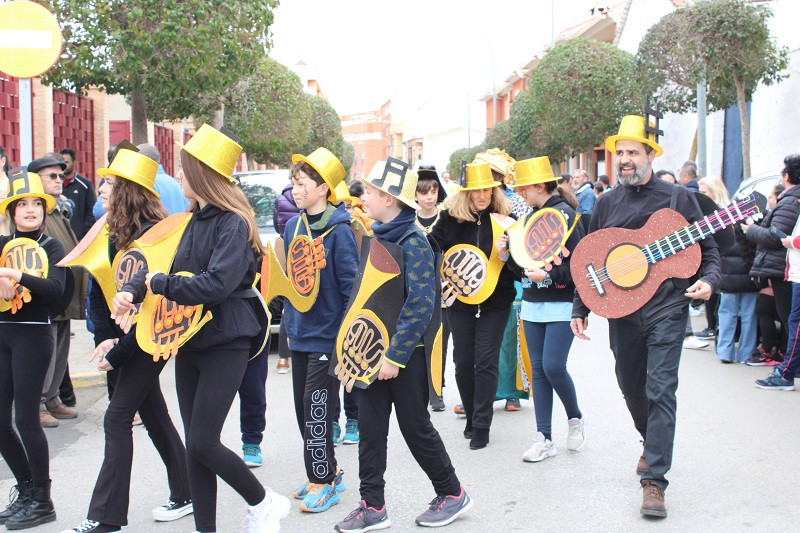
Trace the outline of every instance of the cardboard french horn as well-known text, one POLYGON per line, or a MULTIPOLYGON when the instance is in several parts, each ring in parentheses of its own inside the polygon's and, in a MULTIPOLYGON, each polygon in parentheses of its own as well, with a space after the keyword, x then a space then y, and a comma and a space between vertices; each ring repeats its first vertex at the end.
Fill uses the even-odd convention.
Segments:
POLYGON ((523 218, 515 222, 506 232, 509 237, 509 250, 515 262, 521 267, 528 269, 543 268, 548 271, 552 269, 552 264, 560 265, 563 257, 569 256, 569 251, 565 245, 580 219, 580 214, 576 213, 571 227, 568 227, 565 217, 559 210, 552 208, 545 208, 537 211, 528 218, 523 218))
MULTIPOLYGON (((12 239, 5 244, 0 255, 0 266, 17 270, 35 277, 46 278, 49 272, 49 261, 46 253, 36 240, 20 237, 12 239)), ((0 299, 0 312, 10 311, 14 314, 25 304, 31 301, 30 290, 18 283, 14 283, 15 295, 11 300, 0 299)))

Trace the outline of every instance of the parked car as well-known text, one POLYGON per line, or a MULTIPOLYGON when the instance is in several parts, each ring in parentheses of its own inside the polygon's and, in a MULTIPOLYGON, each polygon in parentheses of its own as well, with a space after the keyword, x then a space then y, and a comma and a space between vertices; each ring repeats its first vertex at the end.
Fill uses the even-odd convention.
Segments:
POLYGON ((741 183, 734 196, 745 196, 754 190, 762 194, 768 198, 775 186, 780 184, 780 175, 773 172, 766 173, 751 177, 741 183))
MULTIPOLYGON (((241 172, 233 174, 248 199, 251 207, 255 213, 255 219, 257 223, 261 240, 264 245, 270 243, 274 246, 279 236, 273 226, 273 212, 276 199, 289 180, 289 169, 279 169, 277 170, 268 170, 241 172)), ((271 337, 271 351, 276 350, 278 343, 277 338, 281 316, 282 301, 277 298, 272 302, 268 302, 272 318, 270 329, 271 337)))

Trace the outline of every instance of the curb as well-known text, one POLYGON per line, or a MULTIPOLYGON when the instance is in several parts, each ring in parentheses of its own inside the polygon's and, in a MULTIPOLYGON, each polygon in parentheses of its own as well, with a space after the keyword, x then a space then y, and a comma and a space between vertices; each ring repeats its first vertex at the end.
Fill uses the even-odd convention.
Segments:
POLYGON ((106 384, 106 373, 98 371, 91 371, 89 372, 82 372, 71 374, 70 377, 73 383, 73 388, 86 388, 104 385, 106 384))

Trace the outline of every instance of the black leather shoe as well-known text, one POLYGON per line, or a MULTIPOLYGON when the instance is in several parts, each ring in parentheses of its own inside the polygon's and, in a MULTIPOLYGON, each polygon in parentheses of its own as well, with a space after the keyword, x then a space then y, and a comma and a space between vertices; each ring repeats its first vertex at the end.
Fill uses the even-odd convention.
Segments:
POLYGON ((44 487, 33 486, 31 493, 31 498, 27 500, 26 504, 6 521, 5 525, 8 530, 20 530, 55 521, 56 515, 52 501, 50 498, 50 482, 44 487))
POLYGON ((485 448, 489 441, 489 428, 474 428, 472 432, 472 436, 469 447, 474 450, 479 449, 485 448))
POLYGON ((32 485, 31 481, 24 481, 15 486, 9 498, 10 502, 6 509, 0 512, 0 525, 5 524, 8 519, 15 514, 26 505, 31 496, 32 485))
POLYGON ((463 433, 465 439, 472 439, 473 434, 473 430, 472 423, 468 421, 464 430, 463 433))

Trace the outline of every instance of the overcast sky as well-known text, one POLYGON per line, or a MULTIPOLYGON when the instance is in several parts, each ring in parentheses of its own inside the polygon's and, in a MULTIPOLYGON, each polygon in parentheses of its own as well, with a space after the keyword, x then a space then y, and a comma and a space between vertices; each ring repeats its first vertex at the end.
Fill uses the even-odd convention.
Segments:
MULTIPOLYGON (((334 107, 341 115, 374 109, 395 96, 422 104, 430 96, 448 93, 463 102, 469 89, 471 98, 477 99, 492 88, 492 59, 494 55, 496 84, 500 84, 513 70, 521 67, 551 40, 551 5, 555 3, 555 33, 588 19, 590 8, 599 4, 597 0, 409 0, 281 0, 272 26, 274 46, 270 55, 289 67, 301 59, 318 71, 320 82, 334 107)), ((619 0, 603 4, 618 4, 619 0)))

